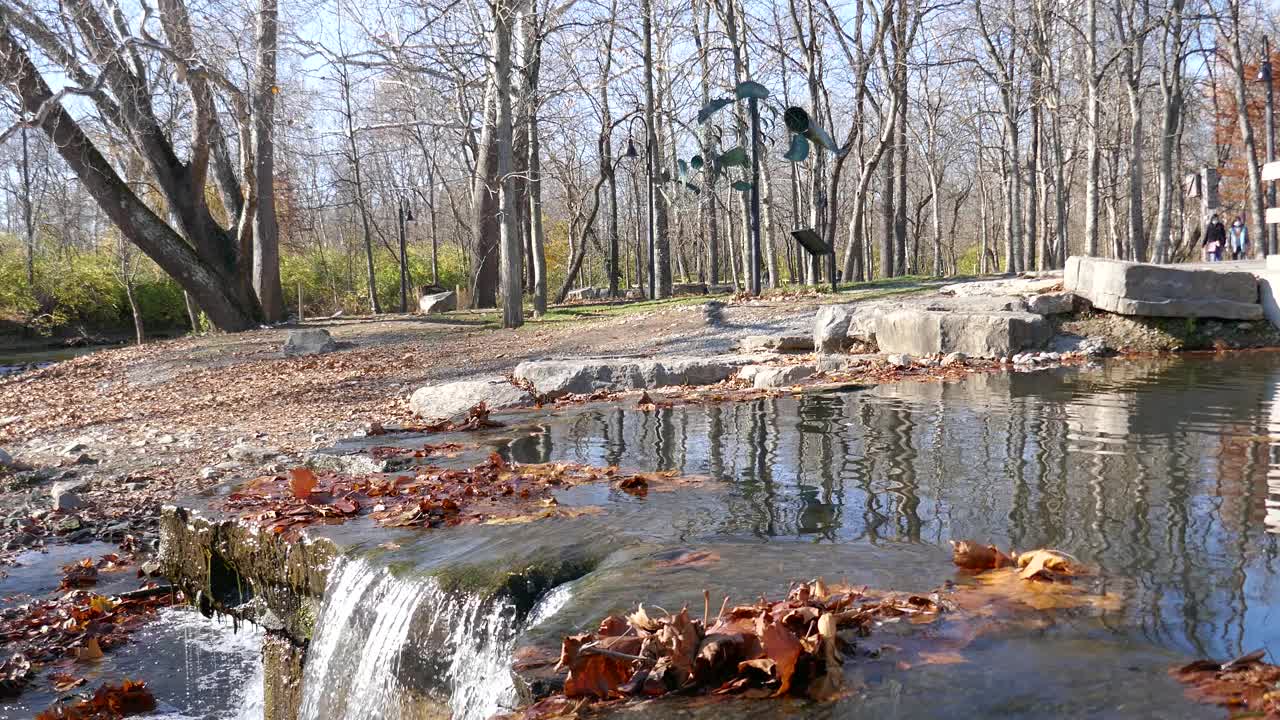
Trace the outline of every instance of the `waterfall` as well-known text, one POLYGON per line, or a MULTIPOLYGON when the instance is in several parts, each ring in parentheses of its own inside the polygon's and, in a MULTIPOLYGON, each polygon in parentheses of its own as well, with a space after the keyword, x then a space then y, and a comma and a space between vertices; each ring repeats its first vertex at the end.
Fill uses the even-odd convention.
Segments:
POLYGON ((347 559, 336 568, 317 622, 303 673, 303 698, 299 716, 301 720, 351 720, 374 717, 395 720, 402 717, 403 704, 427 696, 447 706, 456 720, 482 720, 514 704, 515 692, 510 670, 513 648, 518 631, 516 608, 509 602, 484 600, 474 595, 444 592, 433 577, 397 577, 385 568, 376 568, 359 559, 347 559))

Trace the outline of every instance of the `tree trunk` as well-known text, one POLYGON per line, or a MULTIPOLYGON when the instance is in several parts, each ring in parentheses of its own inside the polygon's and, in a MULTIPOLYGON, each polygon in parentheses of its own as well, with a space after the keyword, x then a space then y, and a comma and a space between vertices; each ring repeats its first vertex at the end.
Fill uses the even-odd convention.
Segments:
POLYGON ((257 203, 253 221, 253 286, 266 321, 278 322, 284 318, 284 306, 279 269, 279 237, 274 188, 274 145, 273 130, 276 87, 276 60, 278 40, 278 0, 261 0, 258 21, 256 73, 252 100, 255 189, 257 193, 257 203))
POLYGON ((496 174, 498 178, 501 218, 500 231, 501 267, 500 278, 503 296, 503 328, 515 328, 523 324, 522 295, 522 254, 521 241, 516 224, 517 207, 513 173, 511 82, 512 63, 511 54, 513 11, 506 0, 498 0, 494 5, 494 71, 497 100, 496 136, 497 156, 496 174))

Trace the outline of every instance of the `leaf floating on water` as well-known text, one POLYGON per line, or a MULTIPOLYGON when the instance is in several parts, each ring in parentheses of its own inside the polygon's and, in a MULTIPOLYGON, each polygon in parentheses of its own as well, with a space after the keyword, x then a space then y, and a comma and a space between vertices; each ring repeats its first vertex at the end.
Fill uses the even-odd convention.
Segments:
POLYGON ((1065 579, 1077 575, 1087 574, 1087 570, 1076 560, 1070 556, 1055 550, 1041 549, 1022 554, 1018 557, 1017 564, 1020 569, 1019 577, 1025 580, 1035 579, 1052 581, 1065 579))
POLYGON ((1169 671, 1171 675, 1186 686, 1186 694, 1191 699, 1203 703, 1219 705, 1231 709, 1233 718, 1251 717, 1272 718, 1280 717, 1280 666, 1264 663, 1265 651, 1257 651, 1225 663, 1209 660, 1200 660, 1169 671))
POLYGON ((77 650, 77 660, 82 661, 93 661, 101 659, 104 655, 97 637, 90 637, 83 646, 77 650))
POLYGON ((97 689, 91 698, 81 700, 73 704, 58 704, 36 716, 36 720, 115 720, 122 717, 145 714, 156 710, 157 704, 153 696, 144 683, 126 679, 119 685, 105 684, 97 689))
POLYGON ((953 548, 953 562, 959 567, 969 570, 981 571, 991 569, 995 569, 1012 565, 1013 561, 993 545, 982 545, 973 541, 966 540, 958 541, 952 540, 951 544, 953 548))

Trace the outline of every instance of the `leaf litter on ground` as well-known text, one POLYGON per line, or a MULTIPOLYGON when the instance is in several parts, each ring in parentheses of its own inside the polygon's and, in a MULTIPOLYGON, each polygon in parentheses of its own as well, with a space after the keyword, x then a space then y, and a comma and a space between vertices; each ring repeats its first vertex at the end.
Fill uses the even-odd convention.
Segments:
POLYGON ((1170 670, 1170 674, 1186 687, 1185 691, 1188 698, 1201 703, 1218 705, 1228 709, 1234 718, 1263 718, 1267 720, 1280 720, 1280 666, 1265 663, 1266 651, 1258 650, 1229 661, 1199 660, 1170 670))

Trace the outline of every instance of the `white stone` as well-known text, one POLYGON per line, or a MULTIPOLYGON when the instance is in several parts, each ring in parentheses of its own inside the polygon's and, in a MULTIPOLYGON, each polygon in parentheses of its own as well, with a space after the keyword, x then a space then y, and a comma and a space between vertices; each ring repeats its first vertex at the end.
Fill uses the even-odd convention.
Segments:
POLYGON ((947 367, 964 363, 968 356, 961 352, 950 352, 942 359, 942 366, 947 367))
POLYGON ((423 314, 434 314, 457 310, 457 298, 455 293, 451 291, 428 294, 421 295, 419 301, 419 312, 423 314))
POLYGON ((513 384, 504 377, 492 376, 478 379, 424 386, 414 391, 409 400, 410 407, 414 414, 430 422, 463 420, 471 408, 482 402, 491 410, 528 406, 534 404, 534 397, 530 392, 513 384))
POLYGON ((68 512, 80 509, 83 505, 80 494, 89 488, 89 482, 78 479, 55 482, 50 489, 50 494, 53 509, 64 512, 68 512))
POLYGON ((905 368, 912 366, 913 362, 911 356, 904 354, 891 354, 886 357, 886 362, 894 367, 905 368))
POLYGON ((762 389, 782 387, 789 387, 814 374, 815 370, 812 366, 802 365, 789 365, 780 367, 765 367, 755 374, 753 381, 753 386, 758 389, 762 389))

